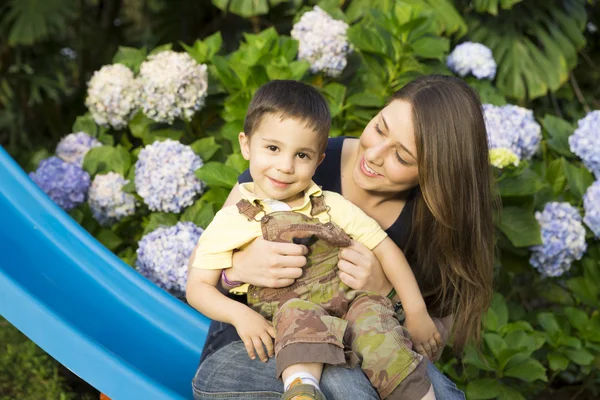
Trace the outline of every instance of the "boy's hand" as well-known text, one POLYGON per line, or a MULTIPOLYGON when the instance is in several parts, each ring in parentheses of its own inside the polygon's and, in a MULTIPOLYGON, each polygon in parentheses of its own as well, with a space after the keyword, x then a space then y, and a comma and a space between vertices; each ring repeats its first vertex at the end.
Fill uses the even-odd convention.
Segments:
POLYGON ((410 315, 406 315, 406 319, 404 325, 410 334, 413 345, 416 352, 432 360, 442 345, 442 337, 432 319, 427 312, 410 315))
POLYGON ((251 359, 255 359, 257 353, 260 361, 267 362, 274 354, 273 340, 275 337, 275 327, 261 315, 250 308, 246 308, 244 312, 240 313, 235 319, 234 325, 247 350, 248 354, 251 359), (267 350, 266 354, 264 350, 265 346, 267 350))

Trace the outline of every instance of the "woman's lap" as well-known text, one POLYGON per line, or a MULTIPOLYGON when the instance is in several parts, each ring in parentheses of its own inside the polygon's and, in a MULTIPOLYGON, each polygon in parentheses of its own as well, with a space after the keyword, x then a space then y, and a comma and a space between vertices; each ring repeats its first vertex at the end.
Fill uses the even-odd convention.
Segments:
MULTIPOLYGON (((225 400, 234 399, 279 399, 283 390, 283 385, 276 377, 275 359, 271 358, 267 363, 250 359, 242 342, 236 341, 218 350, 206 358, 198 369, 193 381, 194 400, 217 399, 225 400)), ((345 400, 351 398, 361 400, 378 400, 377 394, 359 367, 352 369, 347 369, 339 367, 325 367, 321 380, 320 386, 328 400, 345 400)), ((464 399, 464 394, 446 377, 433 364, 428 365, 428 374, 433 384, 437 399, 441 400, 450 399, 464 399)))

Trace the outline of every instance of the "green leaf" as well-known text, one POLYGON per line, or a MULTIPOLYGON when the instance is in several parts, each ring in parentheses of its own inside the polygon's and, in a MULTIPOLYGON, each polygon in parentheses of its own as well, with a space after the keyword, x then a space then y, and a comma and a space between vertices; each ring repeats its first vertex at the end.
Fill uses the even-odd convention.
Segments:
POLYGON ((332 119, 336 117, 342 110, 347 90, 346 86, 339 83, 334 82, 325 86, 323 89, 324 94, 328 101, 330 107, 332 119))
POLYGON ((537 315, 537 319, 540 324, 546 332, 553 336, 558 336, 562 335, 562 330, 556 318, 553 314, 546 312, 542 312, 537 315))
POLYGON ((244 159, 244 158, 241 154, 237 153, 234 153, 229 155, 225 163, 225 165, 230 167, 234 169, 238 174, 238 175, 242 173, 247 169, 248 169, 249 165, 248 161, 244 159))
POLYGON ((563 157, 558 159, 554 160, 547 165, 545 178, 550 184, 552 188, 552 191, 555 196, 562 192, 566 184, 566 177, 564 172, 566 160, 563 157))
POLYGON ((572 326, 580 332, 584 332, 587 328, 589 321, 588 315, 582 310, 571 307, 565 307, 564 311, 572 326))
POLYGON ((131 165, 131 157, 129 152, 119 144, 117 147, 103 146, 90 149, 86 154, 84 158, 83 167, 91 176, 108 172, 113 171, 125 176, 131 165))
POLYGON ((205 182, 209 187, 218 186, 216 187, 232 188, 237 181, 238 174, 237 171, 230 167, 218 162, 209 162, 195 171, 195 175, 201 180, 205 182))
POLYGON ((497 360, 501 352, 507 348, 506 342, 504 340, 501 336, 495 333, 484 333, 483 337, 485 342, 491 351, 494 356, 495 356, 497 360))
POLYGON ((178 215, 171 213, 151 213, 145 223, 143 234, 144 235, 160 227, 168 227, 176 225, 178 221, 178 215))
POLYGON ((202 195, 201 200, 207 203, 213 204, 215 210, 221 209, 229 194, 229 190, 219 187, 212 187, 202 195))
POLYGON ((550 369, 554 371, 565 371, 569 364, 569 359, 562 354, 557 352, 551 351, 553 352, 548 353, 547 359, 548 359, 550 369))
POLYGON ((598 294, 599 291, 597 286, 592 282, 588 281, 585 277, 578 277, 570 279, 566 282, 567 287, 571 290, 574 297, 581 301, 585 303, 593 306, 597 306, 598 294))
POLYGON ((500 393, 502 389, 502 385, 497 379, 486 378, 472 381, 468 383, 466 391, 467 398, 475 400, 482 399, 493 399, 497 397, 500 393))
POLYGON ((570 360, 579 365, 584 366, 590 365, 594 360, 594 356, 585 348, 576 349, 568 348, 563 348, 559 350, 570 359, 570 360))
POLYGON ((145 47, 140 48, 136 48, 120 46, 117 51, 117 52, 113 58, 112 62, 122 64, 130 68, 133 72, 137 74, 139 70, 141 63, 146 59, 147 55, 147 51, 145 47))
POLYGON ((485 330, 494 332, 498 331, 499 328, 498 317, 497 313, 491 308, 489 308, 482 318, 483 325, 485 329, 485 330))
POLYGON ((385 100, 382 96, 372 93, 367 92, 363 93, 359 93, 349 96, 347 100, 347 104, 352 105, 366 107, 381 107, 385 104, 385 100))
POLYGON ((499 181, 497 185, 500 193, 502 197, 523 196, 528 196, 536 193, 543 188, 544 184, 540 176, 535 173, 531 169, 527 168, 520 174, 516 176, 507 177, 499 181))
POLYGON ((567 181, 569 185, 570 190, 578 199, 582 198, 586 191, 589 186, 591 186, 594 181, 594 178, 590 171, 585 168, 578 167, 566 161, 564 165, 565 166, 564 170, 567 181))
POLYGON ((196 61, 201 64, 203 64, 211 60, 213 56, 217 54, 221 48, 223 40, 220 32, 218 31, 210 36, 203 40, 196 40, 193 46, 189 46, 184 43, 180 43, 187 53, 196 61))
POLYGON ((516 365, 511 366, 504 371, 504 375, 516 378, 528 382, 532 382, 538 380, 547 381, 546 370, 542 364, 538 361, 532 358, 529 358, 520 363, 516 365))
POLYGON ((95 238, 99 241, 106 247, 110 250, 113 251, 119 247, 124 241, 115 233, 109 229, 102 229, 96 233, 95 238))
POLYGON ((500 229, 508 238, 515 247, 527 247, 535 245, 542 244, 541 233, 539 224, 535 218, 533 212, 525 210, 521 208, 512 206, 503 207, 500 225, 500 229))
POLYGON ((200 139, 189 145, 195 153, 200 156, 204 163, 205 162, 209 161, 212 157, 218 150, 222 148, 221 144, 216 143, 214 135, 209 137, 200 139))
POLYGON ((447 38, 433 37, 423 37, 418 39, 411 43, 411 45, 416 55, 424 58, 428 58, 441 60, 445 57, 449 50, 449 41, 447 38))
POLYGON ((503 385, 502 386, 501 391, 498 397, 498 400, 526 400, 524 396, 518 391, 510 387, 503 385))
POLYGON ((362 51, 378 54, 391 58, 392 49, 389 40, 389 33, 385 32, 382 36, 381 32, 372 27, 366 26, 362 24, 351 25, 347 32, 349 41, 358 49, 362 51))
POLYGON ((574 156, 570 149, 568 138, 574 131, 573 125, 560 118, 548 114, 543 117, 542 125, 548 134, 549 138, 547 142, 550 148, 551 148, 559 154, 568 157, 574 157, 574 156))
POLYGON ((97 137, 101 132, 106 130, 106 129, 99 127, 95 122, 91 114, 87 113, 85 115, 77 117, 72 127, 72 132, 76 133, 79 132, 84 132, 88 134, 93 137, 97 137))
POLYGON ((153 121, 147 117, 140 111, 132 118, 128 125, 131 132, 133 136, 142 139, 146 137, 150 134, 150 128, 153 121))
POLYGON ((148 56, 155 55, 161 52, 168 51, 172 50, 172 43, 169 43, 165 44, 158 46, 151 51, 150 52, 148 55, 148 56))
POLYGON ((267 0, 255 0, 251 1, 243 0, 212 0, 213 5, 224 11, 228 11, 241 17, 246 18, 267 14, 269 11, 269 4, 267 0))
POLYGON ((7 10, 7 6, 4 2, 2 12, 3 15, 1 23, 2 28, 10 26, 8 34, 8 45, 12 47, 20 45, 29 46, 41 41, 48 39, 53 35, 60 36, 71 26, 70 22, 78 16, 77 3, 75 2, 60 0, 11 0, 7 10))
POLYGON ((214 217, 215 213, 213 204, 207 203, 201 200, 197 200, 193 205, 185 209, 180 219, 181 222, 188 221, 193 222, 194 224, 203 228, 206 228, 210 223, 214 217))
POLYGON ((472 345, 465 346, 465 354, 463 360, 465 364, 469 364, 474 366, 478 369, 488 371, 495 371, 495 360, 492 360, 492 362, 488 362, 488 360, 482 360, 481 356, 477 351, 472 345))
POLYGON ((569 291, 558 285, 553 283, 549 283, 542 288, 539 292, 540 297, 557 304, 566 305, 573 305, 574 301, 569 291))

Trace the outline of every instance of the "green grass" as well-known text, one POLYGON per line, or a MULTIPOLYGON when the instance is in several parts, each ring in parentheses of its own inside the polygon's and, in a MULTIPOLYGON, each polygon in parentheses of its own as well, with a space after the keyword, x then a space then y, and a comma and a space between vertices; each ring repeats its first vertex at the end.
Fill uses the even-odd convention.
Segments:
POLYGON ((41 349, 4 319, 0 317, 0 400, 85 400, 98 399, 97 391, 77 378, 41 349))

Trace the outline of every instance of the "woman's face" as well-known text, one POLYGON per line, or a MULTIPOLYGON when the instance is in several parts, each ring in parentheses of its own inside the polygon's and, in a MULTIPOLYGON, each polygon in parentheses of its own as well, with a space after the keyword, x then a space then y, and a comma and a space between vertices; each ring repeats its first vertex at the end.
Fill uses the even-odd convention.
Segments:
POLYGON ((418 184, 418 176, 417 157, 414 131, 412 119, 412 107, 410 103, 400 100, 394 100, 370 121, 360 137, 357 161, 353 171, 353 179, 357 186, 364 190, 383 193, 396 193, 405 191, 414 187, 418 184))

